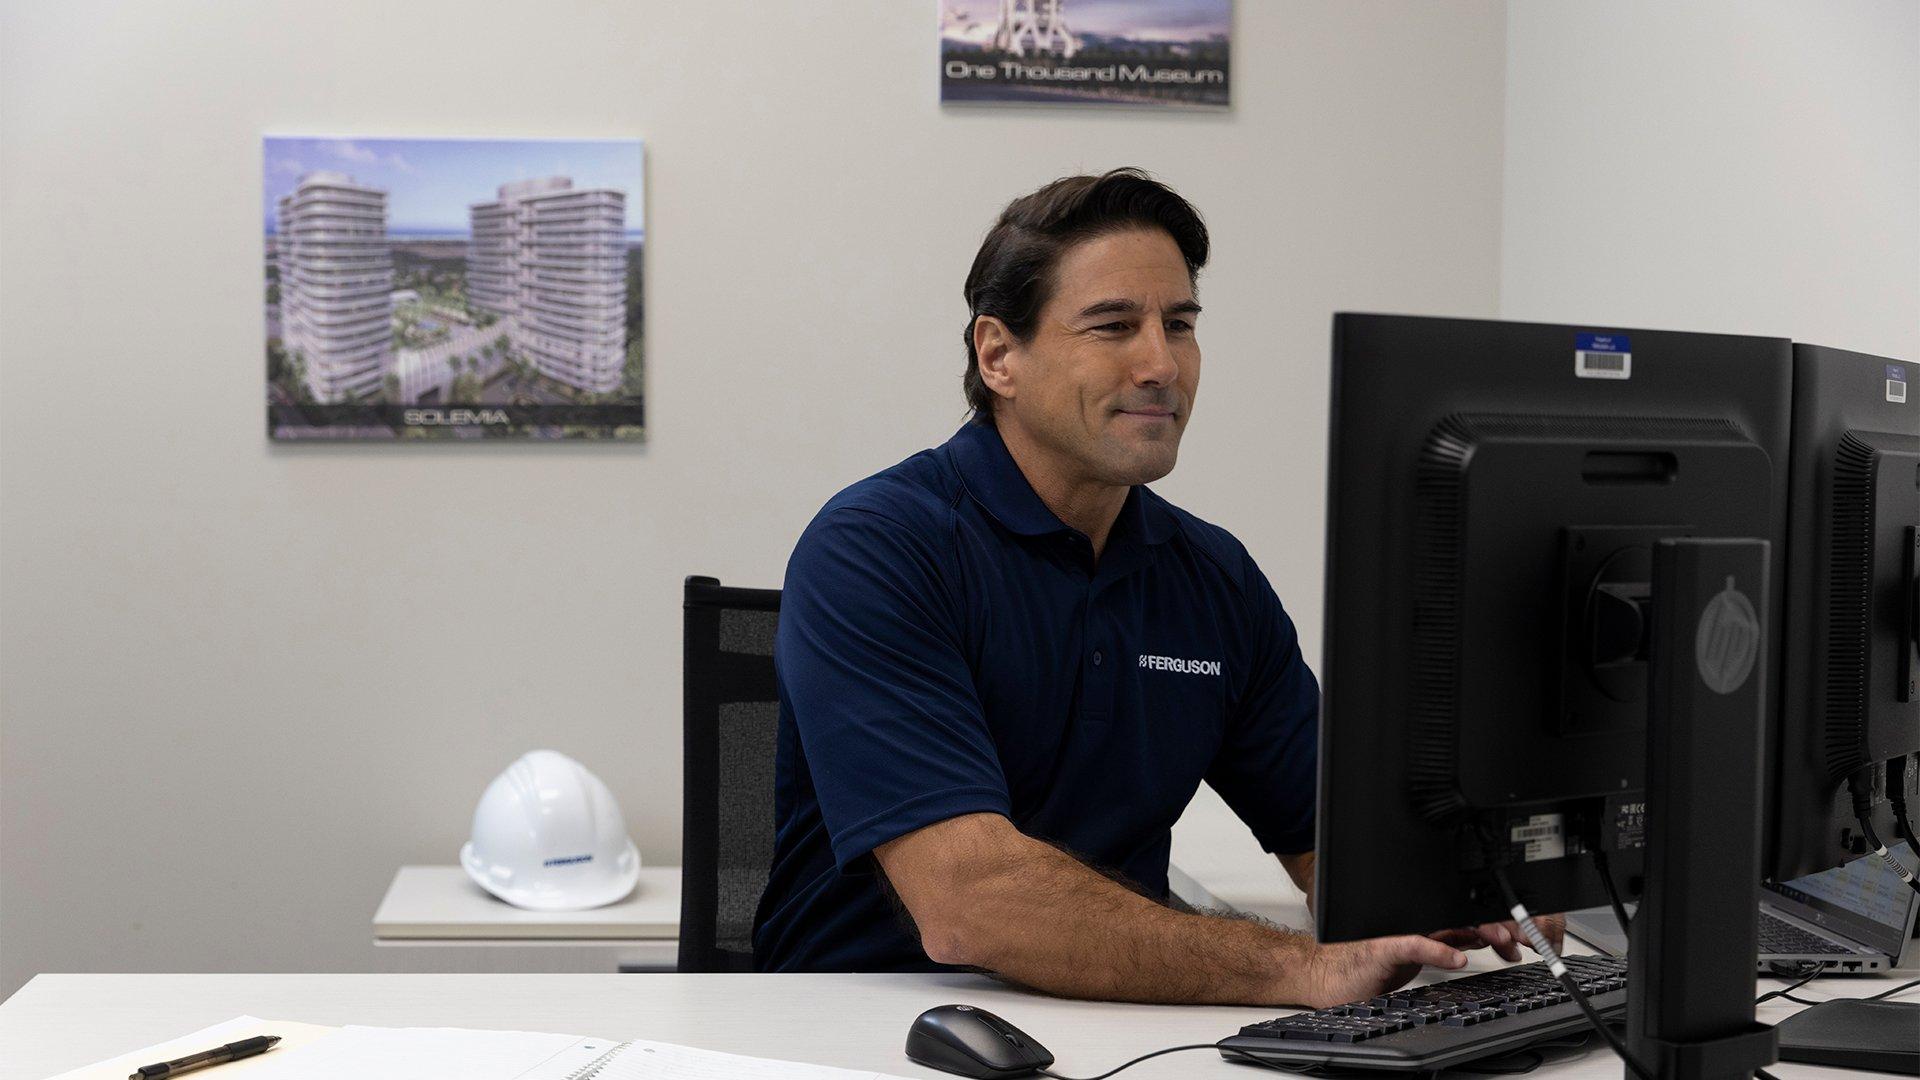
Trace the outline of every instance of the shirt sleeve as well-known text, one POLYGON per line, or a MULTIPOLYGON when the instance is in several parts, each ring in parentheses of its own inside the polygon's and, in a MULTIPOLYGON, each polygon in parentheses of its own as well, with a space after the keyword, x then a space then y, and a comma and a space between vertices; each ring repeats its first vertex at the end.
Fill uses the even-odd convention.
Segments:
POLYGON ((865 872, 873 848, 925 826, 959 815, 984 811, 1011 816, 1006 782, 964 652, 960 600, 941 571, 933 540, 887 517, 857 507, 831 508, 807 529, 789 562, 778 627, 776 661, 781 690, 791 709, 836 863, 843 872, 865 872))
POLYGON ((1248 556, 1246 580, 1247 638, 1254 646, 1249 658, 1250 676, 1230 711, 1227 734, 1207 776, 1207 781, 1271 854, 1295 854, 1312 850, 1315 843, 1319 687, 1300 650, 1296 630, 1268 581, 1248 556))

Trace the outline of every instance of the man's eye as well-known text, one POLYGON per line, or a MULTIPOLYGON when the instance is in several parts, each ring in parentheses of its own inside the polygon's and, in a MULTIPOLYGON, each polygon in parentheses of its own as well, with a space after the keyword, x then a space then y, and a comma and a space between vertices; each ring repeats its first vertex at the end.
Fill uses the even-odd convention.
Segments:
POLYGON ((1130 328, 1126 322, 1111 322, 1099 325, 1093 328, 1098 331, 1107 332, 1122 332, 1130 328))
POLYGON ((1194 327, 1192 323, 1181 319, 1174 319, 1167 322, 1167 328, 1172 331, 1178 333, 1189 333, 1193 331, 1194 327))

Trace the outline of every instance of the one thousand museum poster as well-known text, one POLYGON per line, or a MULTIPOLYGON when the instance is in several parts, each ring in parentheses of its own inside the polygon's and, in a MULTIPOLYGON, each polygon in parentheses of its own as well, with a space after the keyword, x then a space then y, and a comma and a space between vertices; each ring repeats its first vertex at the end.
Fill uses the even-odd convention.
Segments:
POLYGON ((1187 109, 1228 107, 1232 0, 940 0, 941 102, 967 104, 1080 104, 1187 109))
POLYGON ((264 142, 265 307, 268 432, 276 440, 399 439, 643 439, 642 254, 642 143, 637 140, 482 140, 266 136, 264 142))

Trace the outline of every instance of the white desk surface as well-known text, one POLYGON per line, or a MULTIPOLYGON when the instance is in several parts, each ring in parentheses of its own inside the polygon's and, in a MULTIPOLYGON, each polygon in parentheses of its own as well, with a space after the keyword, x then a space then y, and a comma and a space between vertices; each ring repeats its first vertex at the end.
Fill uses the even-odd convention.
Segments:
MULTIPOLYGON (((179 1036, 241 1014, 326 1025, 447 1026, 544 1031, 610 1038, 639 1037, 731 1052, 877 1071, 917 1078, 942 1076, 906 1060, 902 1047, 910 1022, 923 1010, 942 1003, 974 1003, 1002 1015, 1054 1051, 1060 1071, 1086 1077, 1157 1047, 1218 1040, 1253 1022, 1287 1011, 1271 1008, 1125 1005, 1068 1001, 1018 991, 976 975, 475 974, 56 974, 38 976, 0 1007, 0 1080, 34 1080, 179 1036)), ((1147 1061, 1122 1075, 1128 1080, 1212 1077, 1246 1079, 1256 1074, 1204 1050, 1147 1061)), ((1541 1068, 1534 1076, 1618 1080, 1622 1067, 1603 1046, 1541 1068)), ((1772 1070, 1784 1080, 1837 1080, 1842 1070, 1782 1064, 1772 1070)), ((1835 980, 1830 989, 1851 996, 1894 984, 1881 980, 1835 980)), ((1777 1002, 1762 1007, 1760 1019, 1775 1023, 1797 1007, 1777 1002)))
POLYGON ((570 944, 645 941, 678 941, 681 899, 681 867, 643 867, 635 891, 621 902, 585 911, 537 912, 517 908, 497 899, 474 883, 460 866, 404 866, 397 873, 373 920, 376 939, 382 943, 407 944, 456 941, 463 944, 490 942, 570 944))

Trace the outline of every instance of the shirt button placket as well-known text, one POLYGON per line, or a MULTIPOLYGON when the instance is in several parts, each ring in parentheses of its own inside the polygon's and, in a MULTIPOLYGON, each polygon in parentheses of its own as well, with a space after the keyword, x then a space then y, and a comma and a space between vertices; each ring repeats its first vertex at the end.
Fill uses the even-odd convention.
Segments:
POLYGON ((1091 647, 1087 657, 1092 669, 1086 680, 1086 698, 1083 704, 1083 711, 1104 720, 1109 718, 1113 705, 1113 690, 1105 662, 1107 649, 1105 641, 1110 622, 1102 616, 1098 599, 1099 590, 1096 582, 1090 582, 1087 590, 1084 613, 1083 640, 1091 647))

